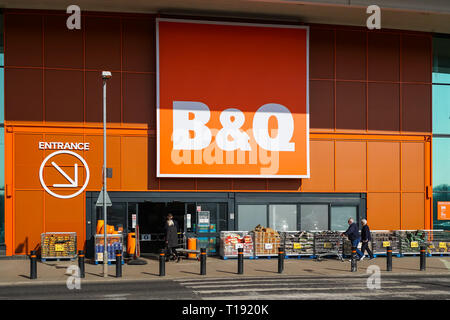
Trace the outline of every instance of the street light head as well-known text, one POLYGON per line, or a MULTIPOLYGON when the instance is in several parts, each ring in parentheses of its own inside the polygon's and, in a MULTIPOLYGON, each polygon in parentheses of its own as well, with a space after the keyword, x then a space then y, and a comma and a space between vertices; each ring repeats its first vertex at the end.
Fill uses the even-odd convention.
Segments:
POLYGON ((102 79, 105 80, 110 79, 112 76, 111 72, 107 71, 102 71, 102 79))

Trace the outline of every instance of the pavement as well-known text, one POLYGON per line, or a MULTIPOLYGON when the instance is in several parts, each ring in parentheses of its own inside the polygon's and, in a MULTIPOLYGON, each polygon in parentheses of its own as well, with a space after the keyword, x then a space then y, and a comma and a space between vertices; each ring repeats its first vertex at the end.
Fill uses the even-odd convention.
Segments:
MULTIPOLYGON (((373 273, 374 268, 378 267, 381 274, 397 275, 435 275, 450 276, 450 256, 442 257, 438 256, 426 257, 426 271, 420 271, 420 259, 417 255, 412 257, 393 257, 392 271, 386 271, 386 257, 378 257, 372 260, 365 259, 357 264, 357 271, 352 273, 350 263, 347 259, 343 262, 334 258, 330 258, 319 261, 308 258, 290 258, 285 260, 283 274, 278 274, 278 258, 266 259, 244 259, 244 272, 241 276, 237 274, 237 259, 230 259, 224 260, 218 257, 207 257, 206 275, 200 275, 200 263, 195 259, 183 259, 179 262, 171 261, 166 263, 164 277, 159 276, 159 261, 155 258, 145 258, 147 265, 129 265, 125 263, 122 267, 122 278, 116 278, 115 274, 116 268, 115 264, 108 265, 108 277, 103 277, 103 264, 97 265, 86 259, 85 268, 85 278, 81 281, 95 283, 108 281, 112 282, 139 281, 174 280, 212 278, 260 277, 294 276, 299 277, 344 277, 368 275, 373 273)), ((61 283, 66 283, 68 277, 73 275, 69 267, 78 265, 78 261, 48 261, 44 262, 38 261, 37 266, 37 279, 30 280, 30 261, 25 259, 15 260, 0 260, 0 286, 61 283)))

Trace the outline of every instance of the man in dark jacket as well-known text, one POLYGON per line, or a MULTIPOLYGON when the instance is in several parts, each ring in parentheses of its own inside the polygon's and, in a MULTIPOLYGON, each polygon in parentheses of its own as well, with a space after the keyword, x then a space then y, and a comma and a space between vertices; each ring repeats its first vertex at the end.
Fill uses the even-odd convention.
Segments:
POLYGON ((359 229, 357 225, 354 222, 352 218, 349 218, 348 222, 349 226, 346 232, 342 233, 342 236, 346 235, 351 242, 353 248, 354 246, 355 248, 360 260, 362 260, 364 256, 363 254, 357 247, 360 241, 359 229))
POLYGON ((166 259, 168 261, 171 256, 174 260, 177 259, 178 261, 178 256, 176 251, 175 249, 178 245, 178 227, 177 222, 173 220, 173 216, 170 212, 167 216, 167 218, 166 223, 164 227, 165 233, 165 241, 167 253, 166 259))
POLYGON ((365 251, 367 250, 368 253, 370 258, 369 260, 375 259, 374 258, 373 254, 369 248, 368 244, 371 239, 371 235, 369 226, 367 225, 367 221, 366 219, 362 219, 361 222, 362 226, 363 226, 361 230, 361 239, 362 245, 361 250, 364 256, 365 251))

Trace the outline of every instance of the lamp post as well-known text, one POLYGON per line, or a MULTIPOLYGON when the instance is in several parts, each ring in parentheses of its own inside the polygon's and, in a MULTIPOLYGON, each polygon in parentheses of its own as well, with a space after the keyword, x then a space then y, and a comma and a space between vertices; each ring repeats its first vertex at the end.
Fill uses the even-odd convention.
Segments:
POLYGON ((103 208, 104 230, 104 241, 103 264, 103 276, 108 278, 108 252, 107 243, 108 245, 107 238, 107 206, 106 202, 107 182, 107 174, 106 170, 107 166, 106 133, 106 81, 112 77, 111 72, 107 71, 102 71, 103 87, 103 190, 103 208))

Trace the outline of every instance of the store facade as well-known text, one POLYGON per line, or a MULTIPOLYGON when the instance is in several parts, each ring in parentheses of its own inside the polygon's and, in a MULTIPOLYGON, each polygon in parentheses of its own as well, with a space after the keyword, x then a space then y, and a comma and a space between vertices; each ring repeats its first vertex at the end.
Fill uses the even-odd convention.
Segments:
MULTIPOLYGON (((253 71, 252 76, 269 80, 261 86, 246 82, 243 66, 232 71, 238 75, 226 88, 220 82, 226 71, 213 69, 220 84, 207 86, 216 79, 209 78, 195 86, 188 81, 184 101, 198 101, 200 96, 211 112, 212 123, 223 124, 219 112, 234 107, 232 123, 244 113, 246 121, 271 100, 302 101, 291 114, 296 130, 291 137, 298 147, 292 159, 280 153, 277 171, 268 173, 273 153, 259 152, 253 164, 248 148, 241 163, 235 147, 232 162, 197 163, 194 151, 170 158, 175 122, 164 101, 181 99, 171 96, 171 85, 180 89, 184 84, 176 83, 178 75, 203 72, 201 60, 188 64, 201 53, 190 56, 185 48, 174 56, 173 49, 188 31, 177 24, 174 16, 162 17, 173 22, 170 37, 162 38, 158 23, 160 16, 149 14, 83 12, 81 30, 67 30, 65 11, 10 10, 3 11, 4 55, 4 91, 5 199, 4 240, 7 255, 23 255, 39 246, 41 232, 77 232, 78 249, 92 250, 97 221, 103 213, 96 203, 102 184, 102 70, 112 71, 112 77, 107 84, 108 136, 108 167, 112 169, 112 177, 108 179, 108 192, 112 201, 107 220, 126 234, 138 223, 142 236, 160 233, 166 213, 173 213, 186 235, 199 238, 212 254, 217 249, 219 232, 227 230, 250 230, 259 224, 279 230, 343 230, 349 217, 367 218, 372 229, 429 229, 442 226, 433 203, 433 166, 439 159, 433 156, 435 72, 448 73, 446 53, 439 66, 433 60, 435 37, 432 33, 331 25, 283 23, 263 20, 209 19, 201 43, 216 33, 208 33, 211 26, 251 28, 252 37, 267 40, 266 29, 275 32, 270 37, 278 46, 286 45, 287 50, 270 50, 258 63, 266 69, 253 71), (306 64, 277 66, 268 55, 290 52, 289 42, 303 36, 296 31, 306 32, 303 44, 295 48, 306 64), (208 224, 200 227, 199 220, 206 211, 208 224), (254 99, 246 102, 241 89, 254 99), (280 36, 292 30, 292 38, 280 36), (290 72, 281 77, 279 70, 290 72), (207 95, 216 89, 216 97, 207 95)), ((265 118, 268 128, 284 129, 273 120, 286 115, 281 107, 265 118)), ((141 246, 144 251, 155 250, 144 236, 141 246)), ((212 49, 208 57, 215 56, 214 46, 205 42, 201 49, 212 49)), ((233 48, 237 58, 246 41, 233 48)), ((188 139, 206 135, 198 131, 188 139)), ((221 129, 217 126, 211 129, 213 136, 221 129)), ((189 18, 197 26, 201 18, 189 18)), ((224 69, 237 68, 224 62, 224 69)), ((268 139, 276 140, 276 135, 267 134, 268 139)))

